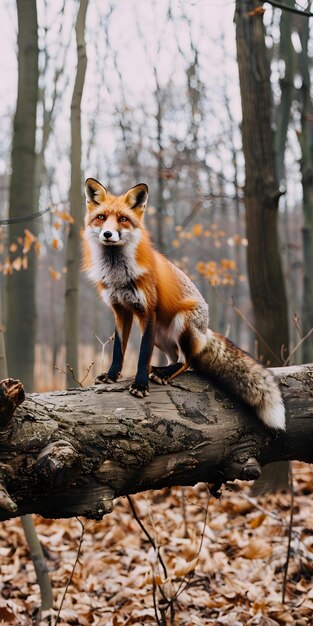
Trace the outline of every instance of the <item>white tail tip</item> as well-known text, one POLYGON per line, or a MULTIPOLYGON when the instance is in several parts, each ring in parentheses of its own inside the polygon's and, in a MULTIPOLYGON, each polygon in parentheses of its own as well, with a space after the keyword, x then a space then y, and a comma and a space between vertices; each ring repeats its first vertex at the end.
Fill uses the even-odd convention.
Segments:
POLYGON ((258 408, 257 411, 259 417, 265 425, 271 428, 285 430, 286 426, 285 413, 285 408, 281 397, 274 399, 270 399, 266 402, 265 402, 263 406, 258 408))

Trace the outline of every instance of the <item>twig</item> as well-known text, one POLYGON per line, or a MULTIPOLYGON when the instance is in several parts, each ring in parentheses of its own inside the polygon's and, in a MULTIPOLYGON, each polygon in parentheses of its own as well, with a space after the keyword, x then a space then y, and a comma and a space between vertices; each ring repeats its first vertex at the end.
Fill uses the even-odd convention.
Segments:
POLYGON ((183 485, 181 492, 182 511, 182 515, 184 524, 184 537, 188 539, 189 535, 187 527, 187 523, 186 506, 185 488, 183 485))
POLYGON ((284 574, 282 592, 282 604, 285 604, 285 599, 287 580, 288 570, 290 558, 291 550, 292 528, 293 524, 294 506, 294 491, 293 480, 292 467, 289 463, 289 484, 291 497, 290 510, 290 514, 288 530, 288 535, 287 554, 284 574))
POLYGON ((104 359, 104 350, 107 344, 112 341, 114 340, 115 332, 108 338, 108 339, 103 342, 97 335, 96 333, 93 333, 93 336, 100 342, 102 347, 101 352, 101 361, 103 365, 104 359))
POLYGON ((85 381, 89 374, 91 369, 94 364, 94 361, 92 361, 90 365, 86 368, 86 373, 82 380, 81 380, 79 384, 82 386, 83 386, 84 381, 85 381))
POLYGON ((95 364, 93 360, 90 365, 86 368, 86 373, 83 379, 80 382, 75 376, 73 367, 72 367, 68 364, 66 364, 66 368, 67 367, 69 371, 62 370, 62 369, 55 366, 55 368, 54 369, 66 375, 67 376, 71 376, 72 379, 82 388, 83 388, 83 384, 90 372, 91 367, 95 364))
POLYGON ((270 511, 259 505, 256 499, 251 497, 243 492, 241 492, 241 497, 251 504, 258 510, 268 517, 270 517, 276 521, 278 521, 283 525, 287 526, 287 524, 276 514, 270 511))
POLYGON ((17 217, 9 218, 0 220, 0 225, 13 224, 25 222, 30 221, 36 219, 40 217, 51 210, 51 206, 50 206, 45 209, 41 211, 34 213, 17 217))
POLYGON ((304 342, 313 332, 313 327, 312 327, 305 336, 303 336, 291 351, 287 359, 284 361, 283 366, 287 366, 289 362, 293 355, 297 350, 304 342))
POLYGON ((81 527, 81 533, 75 561, 73 565, 72 570, 68 579, 61 601, 56 618, 54 625, 55 626, 57 626, 62 608, 69 586, 71 583, 74 573, 75 569, 77 565, 81 550, 81 548, 85 532, 85 528, 84 525, 78 517, 77 520, 80 523, 81 527))
POLYGON ((148 531, 143 524, 139 517, 134 504, 130 496, 128 494, 126 497, 128 501, 134 516, 137 522, 156 552, 157 556, 158 559, 162 567, 165 578, 166 580, 168 576, 166 567, 159 550, 159 548, 154 540, 148 531))
MULTIPOLYGON (((207 522, 208 512, 209 501, 211 496, 209 489, 208 488, 207 495, 207 503, 204 516, 203 523, 203 528, 202 532, 199 546, 198 551, 194 560, 196 560, 199 558, 200 554, 203 544, 205 530, 207 522)), ((190 582, 191 581, 187 580, 187 576, 191 577, 193 574, 193 572, 188 573, 190 574, 184 576, 184 577, 180 583, 179 586, 174 595, 171 599, 171 604, 175 601, 181 593, 187 589, 190 582), (184 587, 182 586, 186 583, 184 587)))
POLYGON ((32 515, 28 514, 28 515, 21 516, 21 521, 23 529, 33 563, 36 574, 37 581, 40 587, 41 599, 41 606, 38 615, 38 621, 40 621, 42 611, 50 610, 53 606, 53 598, 51 582, 49 577, 48 570, 41 544, 37 535, 32 515))
MULTIPOLYGON (((266 2, 276 8, 278 8, 285 11, 295 13, 295 14, 307 17, 313 17, 313 13, 309 11, 306 11, 298 9, 294 7, 289 6, 283 3, 279 2, 275 0, 266 0, 266 2)), ((264 4, 264 0, 257 0, 262 4, 264 4)))
POLYGON ((235 312, 243 319, 248 326, 255 334, 258 338, 272 355, 275 359, 275 363, 278 359, 278 357, 263 338, 261 334, 259 333, 255 327, 248 319, 240 310, 235 304, 235 301, 233 297, 231 298, 232 302, 232 303, 227 302, 227 300, 221 296, 216 292, 216 296, 222 303, 232 307, 235 312))
POLYGON ((163 626, 159 618, 158 611, 157 601, 156 596, 156 589, 157 587, 155 582, 154 571, 152 567, 152 589, 153 603, 156 621, 158 625, 159 626, 163 626))
POLYGON ((303 334, 301 326, 300 319, 299 315, 295 313, 294 315, 293 313, 292 319, 295 327, 298 333, 300 338, 304 337, 303 336, 303 334))

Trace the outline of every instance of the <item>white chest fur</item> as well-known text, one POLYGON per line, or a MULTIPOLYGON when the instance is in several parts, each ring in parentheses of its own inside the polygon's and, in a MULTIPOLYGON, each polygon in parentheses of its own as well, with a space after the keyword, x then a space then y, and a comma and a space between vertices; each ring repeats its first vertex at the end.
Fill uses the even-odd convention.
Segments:
POLYGON ((88 273, 90 278, 97 283, 103 283, 103 288, 101 291, 101 296, 106 304, 110 306, 116 304, 120 304, 140 310, 144 309, 146 305, 146 298, 144 292, 136 286, 136 280, 146 272, 145 268, 140 267, 136 261, 136 250, 137 242, 132 242, 125 245, 117 247, 111 246, 104 246, 92 233, 88 240, 92 255, 92 264, 88 273))

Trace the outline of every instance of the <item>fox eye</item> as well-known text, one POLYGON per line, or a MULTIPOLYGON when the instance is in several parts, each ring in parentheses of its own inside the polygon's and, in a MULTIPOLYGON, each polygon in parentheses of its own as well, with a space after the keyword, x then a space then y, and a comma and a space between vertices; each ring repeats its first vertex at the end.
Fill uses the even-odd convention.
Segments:
POLYGON ((119 222, 124 222, 128 221, 128 218, 126 216, 122 216, 119 218, 119 222))
POLYGON ((97 214, 97 219, 102 221, 105 220, 105 215, 101 214, 99 214, 98 216, 97 214))

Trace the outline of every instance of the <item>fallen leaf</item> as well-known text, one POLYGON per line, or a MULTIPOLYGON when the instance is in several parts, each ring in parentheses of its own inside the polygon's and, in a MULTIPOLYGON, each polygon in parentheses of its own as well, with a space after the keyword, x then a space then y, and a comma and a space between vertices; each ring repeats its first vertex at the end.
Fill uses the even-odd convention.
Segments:
POLYGON ((241 554, 244 558, 253 560, 254 559, 264 559, 270 557, 272 554, 272 547, 270 543, 259 539, 252 539, 246 547, 241 550, 241 554))

